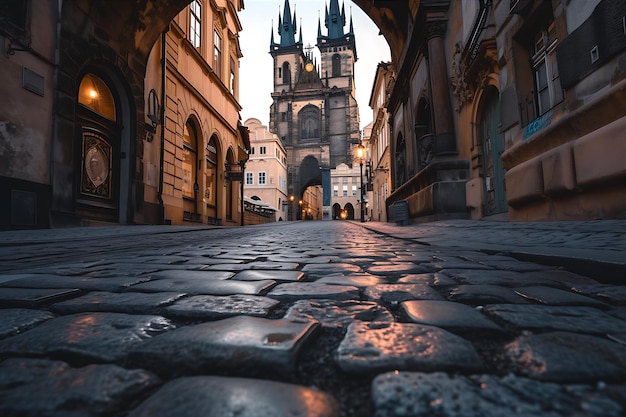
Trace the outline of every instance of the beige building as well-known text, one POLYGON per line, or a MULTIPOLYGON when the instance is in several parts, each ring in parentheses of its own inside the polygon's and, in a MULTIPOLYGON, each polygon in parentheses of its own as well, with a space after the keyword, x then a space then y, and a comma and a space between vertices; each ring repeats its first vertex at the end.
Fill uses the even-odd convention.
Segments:
POLYGON ((266 127, 256 118, 250 118, 243 123, 249 129, 250 147, 250 154, 245 170, 244 195, 250 199, 263 202, 276 212, 272 221, 283 221, 288 219, 287 168, 287 158, 284 147, 277 135, 271 134, 266 127))
MULTIPOLYGON (((331 186, 332 220, 346 219, 351 220, 361 220, 361 196, 360 192, 361 182, 361 168, 358 163, 354 163, 351 167, 345 164, 339 164, 335 169, 331 169, 330 173, 331 181, 331 186)), ((368 217, 367 205, 363 206, 364 219, 368 217)), ((365 163, 363 169, 363 178, 365 175, 365 163)))
POLYGON ((240 125, 238 96, 240 51, 238 33, 242 29, 237 14, 243 5, 242 1, 234 2, 225 0, 205 2, 195 0, 173 19, 168 29, 155 44, 149 56, 145 81, 146 103, 146 124, 154 130, 147 133, 144 143, 144 164, 146 219, 151 223, 241 225, 243 221, 243 172, 248 152, 246 132, 240 125))
POLYGON ((364 144, 368 150, 370 163, 368 172, 371 189, 368 194, 368 198, 372 221, 387 221, 387 209, 386 200, 391 192, 391 163, 389 147, 390 130, 389 125, 389 117, 386 109, 393 72, 391 64, 381 62, 377 68, 369 104, 373 111, 373 122, 366 127, 364 134, 364 144))

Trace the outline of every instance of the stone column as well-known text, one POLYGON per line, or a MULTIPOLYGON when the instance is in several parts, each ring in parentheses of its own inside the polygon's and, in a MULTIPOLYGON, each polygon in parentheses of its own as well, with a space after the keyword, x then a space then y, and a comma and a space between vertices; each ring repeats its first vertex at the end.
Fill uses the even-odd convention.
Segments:
POLYGON ((432 112, 435 143, 434 147, 436 156, 445 155, 454 155, 458 154, 455 134, 454 133, 447 67, 445 58, 444 39, 446 28, 446 21, 435 21, 427 24, 427 38, 428 60, 431 89, 432 112))

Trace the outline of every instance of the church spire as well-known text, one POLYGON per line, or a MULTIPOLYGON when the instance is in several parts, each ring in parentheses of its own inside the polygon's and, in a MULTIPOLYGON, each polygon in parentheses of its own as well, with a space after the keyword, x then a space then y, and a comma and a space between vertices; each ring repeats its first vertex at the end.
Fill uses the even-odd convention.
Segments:
POLYGON ((328 33, 327 37, 330 39, 338 39, 343 38, 344 34, 344 27, 346 23, 345 8, 345 2, 340 11, 338 0, 330 0, 330 8, 326 7, 326 11, 325 24, 328 29, 328 33))
POLYGON ((278 29, 280 37, 280 46, 283 47, 295 46, 296 44, 295 36, 297 31, 296 17, 295 12, 292 18, 290 4, 289 0, 285 0, 284 7, 282 19, 279 11, 279 27, 278 29))

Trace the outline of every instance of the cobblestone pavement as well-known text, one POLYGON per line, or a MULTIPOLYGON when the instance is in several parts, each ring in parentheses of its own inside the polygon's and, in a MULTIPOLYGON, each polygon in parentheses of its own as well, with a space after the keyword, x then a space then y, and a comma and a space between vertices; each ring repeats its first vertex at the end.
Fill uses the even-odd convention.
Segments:
POLYGON ((301 417, 540 416, 624 416, 626 412, 626 222, 520 223, 452 221, 406 226, 383 223, 295 222, 237 228, 142 226, 0 232, 0 416, 178 416, 301 417))

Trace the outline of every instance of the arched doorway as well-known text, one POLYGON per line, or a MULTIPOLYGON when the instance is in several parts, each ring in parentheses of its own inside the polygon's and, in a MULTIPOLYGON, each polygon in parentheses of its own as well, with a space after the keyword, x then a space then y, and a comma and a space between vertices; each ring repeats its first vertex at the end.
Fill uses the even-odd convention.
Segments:
POLYGON ((495 87, 491 86, 486 89, 482 99, 482 111, 478 125, 480 142, 482 147, 483 179, 485 197, 484 202, 484 215, 487 216, 506 212, 508 209, 505 190, 504 174, 505 174, 502 164, 501 156, 504 150, 504 136, 499 132, 498 125, 500 122, 500 111, 499 94, 495 87))
POLYGON ((349 220, 354 220, 355 218, 355 211, 354 207, 351 203, 347 203, 344 207, 345 215, 346 213, 346 218, 349 220))
MULTIPOLYGON (((234 209, 235 205, 234 203, 236 187, 233 186, 233 181, 225 179, 224 183, 225 185, 225 217, 227 221, 233 222, 235 221, 234 214, 234 209)), ((226 157, 226 164, 227 170, 232 169, 233 166, 236 165, 235 157, 232 148, 229 148, 226 157)))
POLYGON ((122 100, 123 89, 107 72, 93 69, 82 76, 77 95, 76 119, 77 145, 75 168, 76 176, 76 192, 75 196, 76 214, 87 220, 117 223, 126 223, 131 222, 129 206, 129 192, 128 179, 131 171, 130 162, 132 158, 128 129, 130 122, 130 111, 128 103, 122 100))
POLYGON ((335 203, 332 207, 332 216, 333 220, 339 220, 343 219, 342 216, 342 210, 341 206, 337 203, 335 203))
POLYGON ((218 171, 219 149, 217 137, 214 134, 210 139, 205 150, 205 164, 204 182, 205 186, 204 197, 204 203, 206 206, 207 221, 211 224, 219 224, 220 222, 217 210, 218 200, 218 171))

